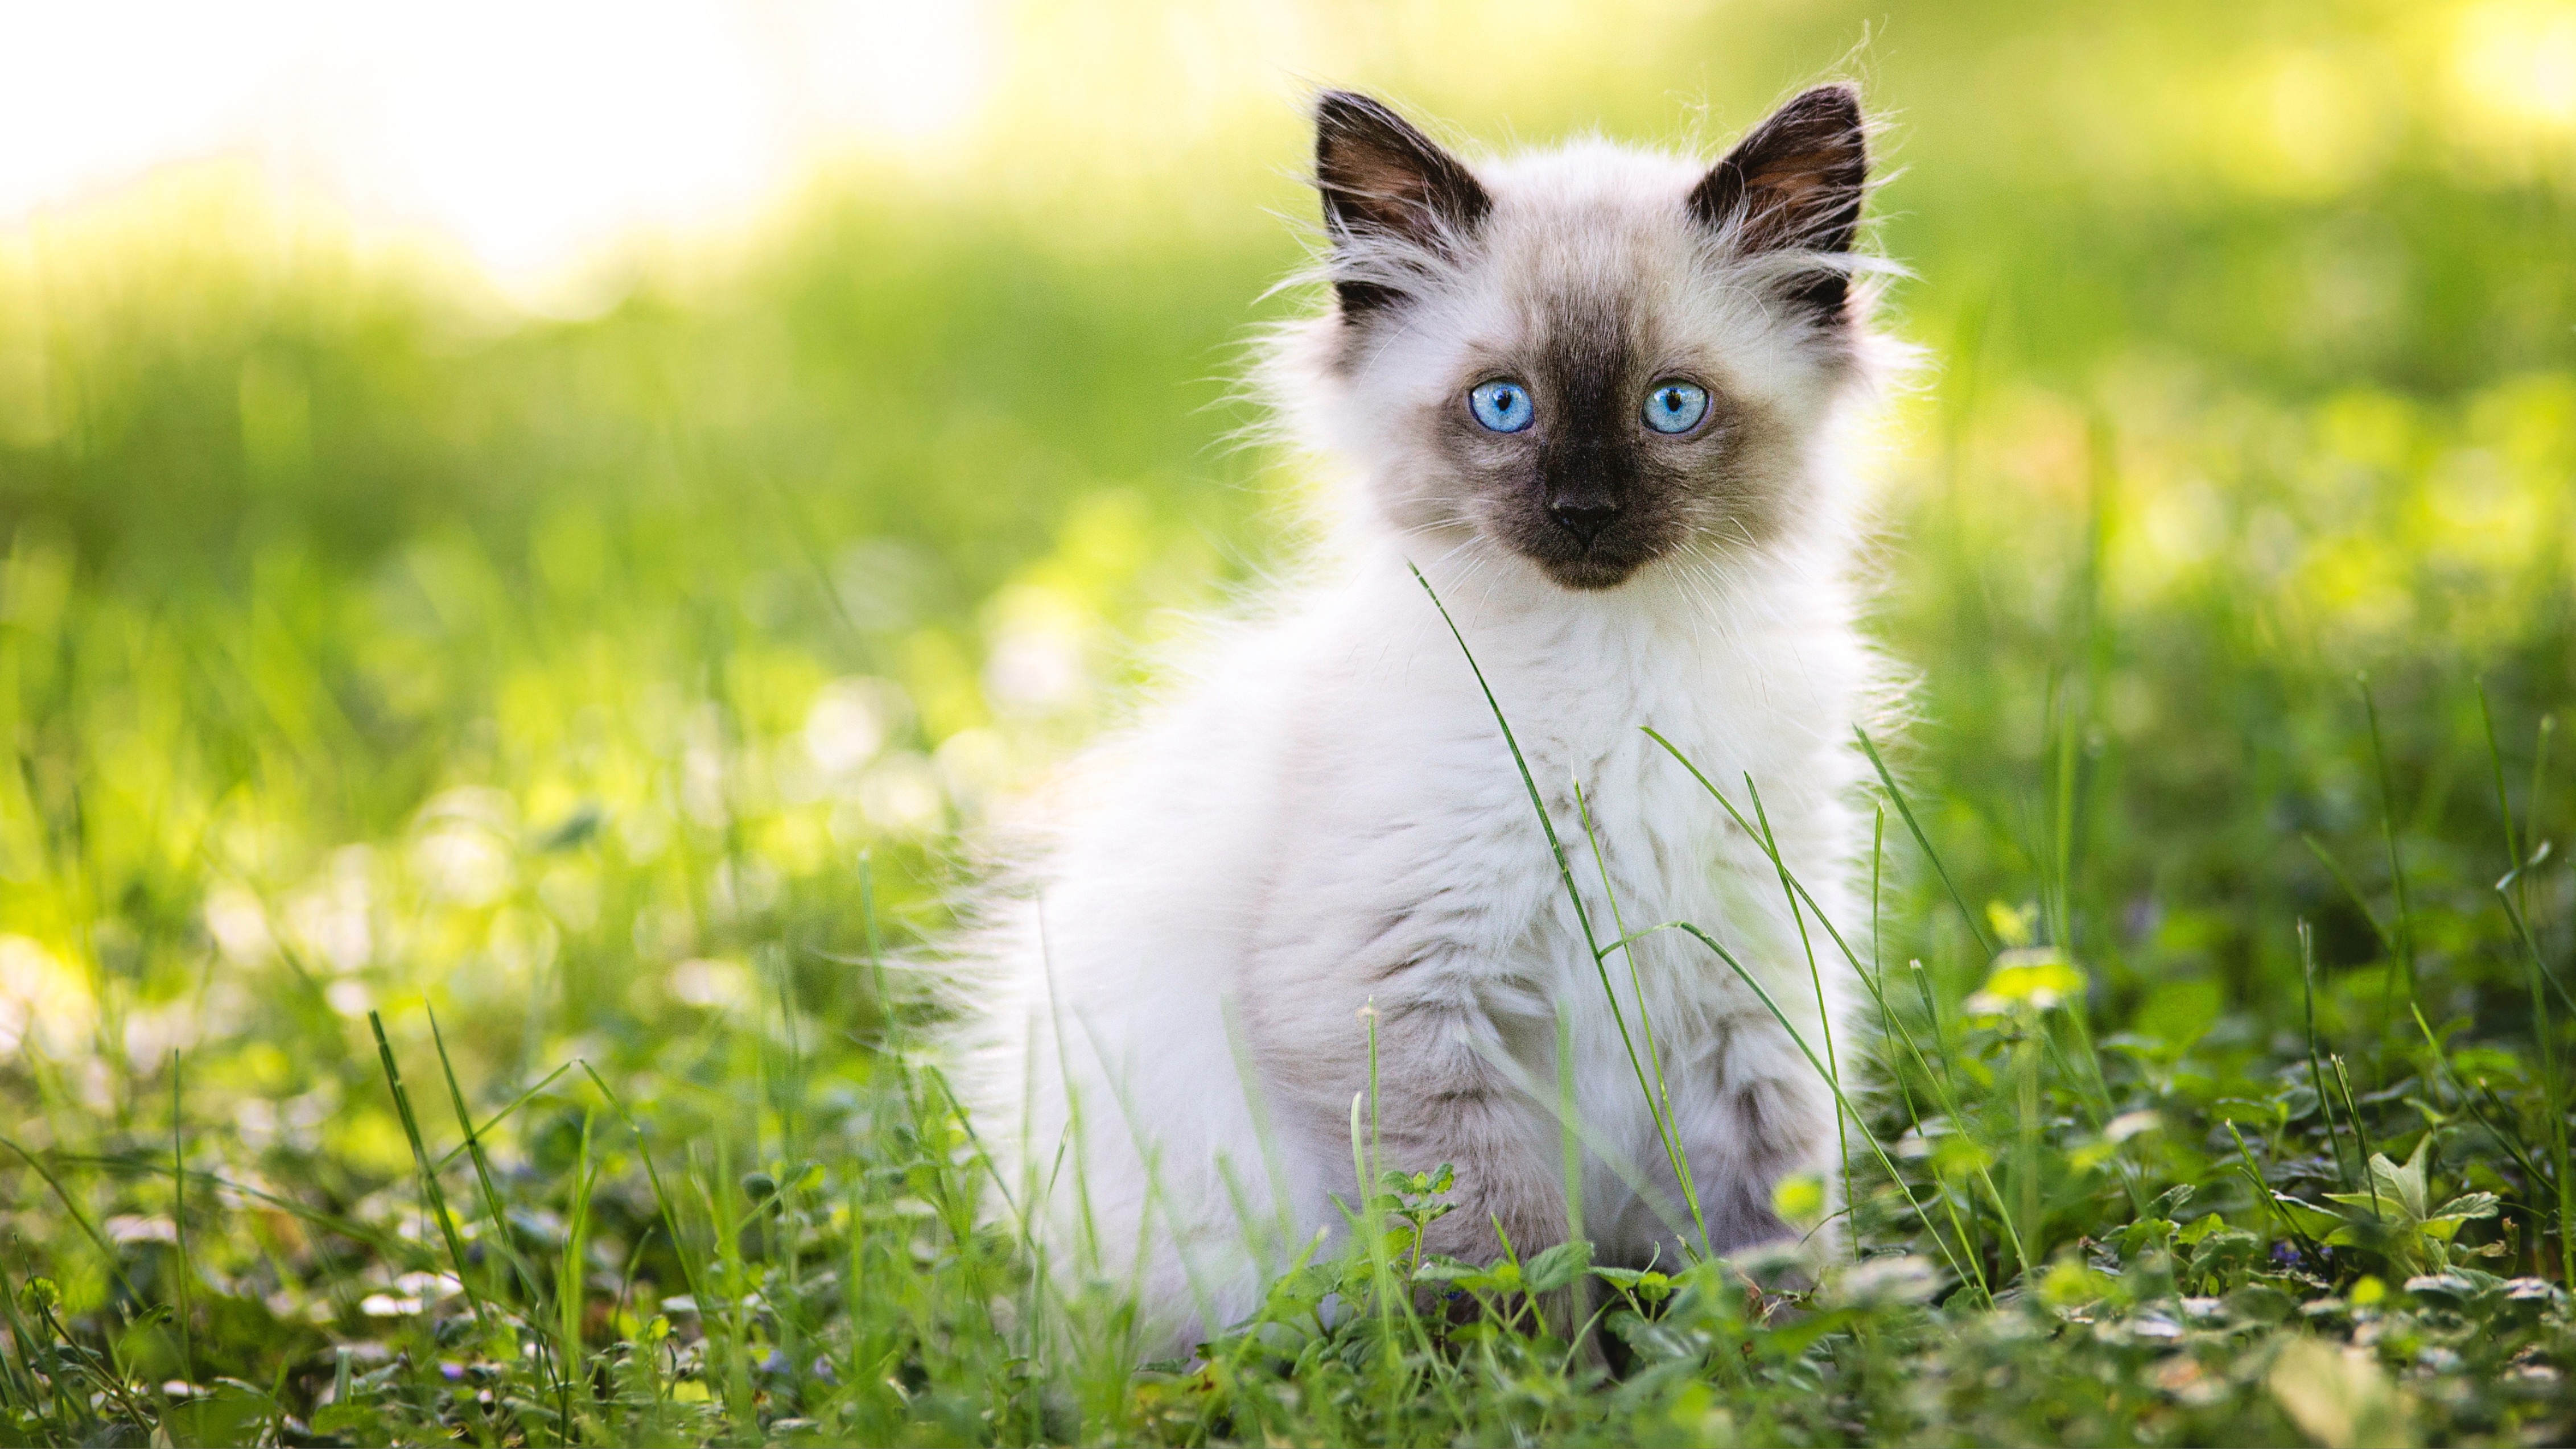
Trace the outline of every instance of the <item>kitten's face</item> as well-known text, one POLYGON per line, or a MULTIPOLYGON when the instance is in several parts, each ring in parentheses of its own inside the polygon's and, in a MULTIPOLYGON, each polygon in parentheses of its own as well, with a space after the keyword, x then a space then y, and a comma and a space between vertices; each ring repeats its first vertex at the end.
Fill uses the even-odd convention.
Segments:
POLYGON ((1796 508, 1801 450, 1855 361, 1845 268, 1865 171, 1858 106, 1848 89, 1823 88, 1796 99, 1713 169, 1596 143, 1471 171, 1370 100, 1328 94, 1319 117, 1319 171, 1332 238, 1337 311, 1321 334, 1331 441, 1367 461, 1378 510, 1407 533, 1477 537, 1502 546, 1569 590, 1614 589, 1651 562, 1683 550, 1758 544, 1778 534, 1796 508))

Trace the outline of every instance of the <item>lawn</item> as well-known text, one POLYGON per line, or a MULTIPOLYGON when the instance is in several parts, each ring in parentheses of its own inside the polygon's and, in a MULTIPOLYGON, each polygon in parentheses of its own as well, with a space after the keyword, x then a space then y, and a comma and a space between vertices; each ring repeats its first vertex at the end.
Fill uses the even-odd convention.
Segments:
MULTIPOLYGON (((1882 320, 1928 359, 1890 404, 1872 627, 1906 683, 1903 725, 1884 732, 1871 917, 1834 923, 1872 988, 1838 1266, 1807 1284, 1763 1256, 1622 1274, 1563 1247, 1481 1270, 1416 1260, 1407 1235, 1441 1206, 1437 1163, 1399 1163, 1353 1234, 1191 1362, 1130 1363, 1117 1284, 1041 1288, 936 1068, 935 940, 990 801, 1037 778, 1152 684, 1159 645, 1296 554, 1313 465, 1251 443, 1234 374, 1251 330, 1317 299, 1263 291, 1301 260, 1300 124, 1283 90, 1194 104, 1205 125, 1160 127, 1154 67, 1260 50, 1258 33, 1141 26, 1132 54, 1043 6, 1018 21, 1039 57, 984 150, 938 163, 849 163, 732 240, 641 247, 584 316, 520 314, 431 253, 366 237, 217 165, 0 237, 0 891, 0 1443, 2564 1443, 2576 1437, 2576 1177, 2568 1131, 2576 1043, 2576 519, 2576 9, 2494 0, 2477 5, 1914 6, 1698 13, 1457 7, 1317 59, 1484 137, 1581 129, 1712 144, 1832 66, 1861 75, 1891 123, 1876 243, 1911 269, 1882 320)), ((1780 1206, 1811 1225, 1829 1194, 1792 1182, 1780 1206)))

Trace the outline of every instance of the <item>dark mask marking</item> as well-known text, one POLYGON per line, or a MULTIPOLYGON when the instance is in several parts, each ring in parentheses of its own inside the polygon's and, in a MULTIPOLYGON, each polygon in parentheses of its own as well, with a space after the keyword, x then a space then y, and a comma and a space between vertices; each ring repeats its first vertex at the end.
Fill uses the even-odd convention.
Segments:
MULTIPOLYGON (((1408 528, 1463 520, 1523 556, 1564 588, 1591 591, 1618 587, 1648 563, 1695 542, 1756 546, 1778 535, 1791 511, 1797 464, 1781 421, 1725 393, 1722 379, 1683 366, 1660 349, 1653 316, 1614 278, 1563 278, 1564 290, 1532 299, 1523 342, 1480 375, 1465 377, 1425 420, 1448 473, 1395 521, 1408 528), (1709 390, 1708 418, 1687 435, 1651 434, 1640 417, 1647 388, 1667 375, 1681 375, 1709 390), (1538 416, 1526 433, 1493 434, 1473 420, 1465 393, 1490 377, 1508 377, 1530 388, 1538 416)), ((1335 91, 1317 105, 1317 182, 1341 273, 1334 278, 1342 334, 1334 367, 1352 367, 1361 338, 1403 311, 1410 299, 1407 248, 1419 254, 1421 275, 1462 260, 1494 207, 1490 194, 1466 167, 1377 101, 1335 91)), ((1731 231, 1737 256, 1783 250, 1838 255, 1851 249, 1865 194, 1868 154, 1856 90, 1832 84, 1798 95, 1741 141, 1681 201, 1701 226, 1731 231)), ((1780 298, 1822 334, 1847 345, 1854 330, 1846 272, 1822 264, 1783 283, 1780 298)))
POLYGON ((1696 431, 1678 436, 1651 434, 1640 419, 1645 393, 1668 367, 1656 350, 1651 319, 1638 317, 1613 294, 1560 293, 1535 304, 1529 345, 1495 364, 1493 375, 1511 375, 1532 388, 1538 419, 1526 434, 1496 435, 1476 424, 1461 397, 1445 411, 1439 431, 1445 461, 1463 483, 1476 526, 1530 560, 1560 586, 1585 591, 1612 588, 1709 527, 1749 541, 1772 531, 1772 514, 1737 468, 1747 412, 1710 378, 1692 377, 1711 390, 1710 416, 1696 431))

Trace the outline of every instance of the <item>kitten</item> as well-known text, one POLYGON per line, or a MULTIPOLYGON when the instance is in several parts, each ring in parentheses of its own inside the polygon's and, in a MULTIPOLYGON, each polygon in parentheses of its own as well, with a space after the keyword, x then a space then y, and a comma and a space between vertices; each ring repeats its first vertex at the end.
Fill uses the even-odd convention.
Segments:
POLYGON ((1264 619, 1236 626, 1194 685, 1079 762, 1019 894, 997 896, 958 954, 975 1004, 960 1044, 964 1101, 1055 1280, 1139 1294, 1149 1352, 1185 1348, 1257 1307, 1263 1280, 1359 1200, 1354 1131, 1393 1169, 1456 1168, 1455 1210, 1430 1226, 1428 1250, 1474 1260, 1562 1241, 1570 1225, 1559 1072, 1572 1084, 1583 1229, 1609 1261, 1679 1263, 1685 1246, 1726 1252, 1788 1233, 1770 1206, 1784 1173, 1831 1175, 1838 1127, 1830 1089, 1760 999, 1709 948, 1678 931, 1652 934, 1621 950, 1597 960, 1485 690, 1422 580, 1445 602, 1527 759, 1598 943, 1674 919, 1702 926, 1752 972, 1814 1051, 1849 1047, 1850 970, 1823 931, 1792 916, 1778 869, 1642 725, 1657 728, 1751 815, 1750 775, 1788 866, 1851 939, 1853 720, 1874 676, 1853 619, 1854 485, 1845 444, 1879 369, 1856 278, 1881 267, 1853 251, 1868 166, 1857 92, 1834 84, 1795 97, 1713 166, 1594 141, 1469 166, 1370 98, 1328 92, 1317 107, 1317 157, 1332 308, 1280 335, 1266 376, 1298 435, 1349 464, 1359 483, 1326 581, 1286 592, 1264 619), (1659 1074, 1705 1227, 1694 1222, 1639 1079, 1659 1074), (1604 890, 1574 793, 1579 785, 1612 889, 1604 890))

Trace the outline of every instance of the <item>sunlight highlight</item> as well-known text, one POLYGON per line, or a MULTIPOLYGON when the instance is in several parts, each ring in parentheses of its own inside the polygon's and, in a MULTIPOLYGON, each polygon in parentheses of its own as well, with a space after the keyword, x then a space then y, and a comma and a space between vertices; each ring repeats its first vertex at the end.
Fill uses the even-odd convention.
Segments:
POLYGON ((986 6, 802 1, 753 7, 698 0, 633 7, 591 1, 531 7, 476 0, 445 6, 336 7, 311 0, 265 0, 221 9, 134 0, 122 4, 12 8, 0 16, 0 127, 14 139, 0 157, 0 226, 97 196, 170 164, 235 153, 255 157, 273 180, 322 189, 365 222, 431 229, 452 237, 511 292, 541 293, 564 282, 577 263, 630 233, 695 226, 752 209, 791 186, 822 155, 854 147, 912 147, 959 129, 976 115, 988 86, 992 45, 986 6))
POLYGON ((2560 130, 2576 130, 2576 6, 2515 0, 2495 0, 2462 13, 2453 61, 2457 82, 2464 95, 2499 120, 2560 130))

